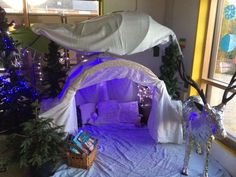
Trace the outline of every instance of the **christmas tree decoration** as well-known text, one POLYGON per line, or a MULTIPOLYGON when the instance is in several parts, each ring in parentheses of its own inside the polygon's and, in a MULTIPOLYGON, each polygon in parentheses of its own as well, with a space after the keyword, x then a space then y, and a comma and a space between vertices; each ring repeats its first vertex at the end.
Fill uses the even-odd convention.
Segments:
POLYGON ((26 49, 22 49, 20 53, 21 53, 21 57, 23 62, 24 70, 23 69, 24 74, 27 79, 31 84, 32 85, 39 90, 43 89, 42 88, 43 73, 42 68, 42 64, 40 63, 43 63, 44 54, 38 52, 34 50, 26 49))
POLYGON ((28 83, 23 80, 22 76, 16 75, 14 76, 12 75, 16 73, 12 73, 11 76, 13 78, 12 80, 8 74, 1 77, 0 78, 0 115, 1 119, 0 120, 2 128, 15 128, 21 123, 29 119, 35 118, 34 117, 33 112, 33 108, 32 103, 37 100, 38 96, 37 92, 31 87, 28 84, 28 83))
POLYGON ((22 63, 20 55, 18 50, 17 45, 14 41, 9 35, 7 30, 10 25, 5 17, 6 13, 0 6, 0 61, 2 65, 5 69, 5 73, 0 77, 0 130, 6 130, 13 131, 19 128, 19 124, 35 117, 33 112, 34 108, 32 104, 38 99, 38 95, 35 89, 31 87, 27 81, 25 80, 24 75, 22 71, 22 63))
POLYGON ((0 7, 0 61, 1 65, 5 68, 9 68, 11 71, 11 69, 16 67, 19 65, 18 56, 18 52, 16 48, 17 44, 16 45, 11 37, 9 37, 8 31, 8 27, 12 24, 8 24, 5 16, 6 14, 4 9, 0 7))
POLYGON ((182 50, 186 48, 186 38, 181 38, 179 39, 179 43, 181 50, 182 50))
POLYGON ((160 79, 164 81, 168 92, 170 96, 174 99, 175 99, 179 98, 178 85, 178 81, 176 75, 177 70, 178 72, 178 67, 176 63, 179 56, 179 49, 177 43, 176 43, 172 40, 170 41, 172 41, 168 47, 166 48, 165 49, 165 54, 166 55, 162 56, 162 60, 163 64, 160 66, 160 70, 161 76, 160 74, 160 79))
POLYGON ((61 55, 60 54, 58 45, 52 41, 51 41, 49 45, 49 53, 46 54, 44 60, 46 63, 46 67, 45 65, 42 69, 44 74, 44 78, 42 83, 44 87, 44 90, 42 91, 42 95, 46 97, 56 97, 61 90, 64 83, 65 75, 66 77, 66 72, 63 65, 60 62, 61 55))

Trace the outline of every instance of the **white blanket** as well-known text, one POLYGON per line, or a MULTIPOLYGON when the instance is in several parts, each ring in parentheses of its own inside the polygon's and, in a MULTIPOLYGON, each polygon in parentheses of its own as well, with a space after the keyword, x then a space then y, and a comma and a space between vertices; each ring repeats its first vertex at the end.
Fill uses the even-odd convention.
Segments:
MULTIPOLYGON (((184 155, 184 145, 168 144, 156 144, 149 134, 147 128, 139 128, 132 125, 122 125, 117 126, 113 125, 101 126, 97 127, 93 126, 86 126, 84 129, 90 132, 92 136, 96 137, 99 141, 97 155, 93 164, 89 170, 85 170, 68 167, 67 165, 62 165, 53 176, 56 177, 178 177, 182 176, 180 173, 182 167, 184 155)), ((203 169, 204 156, 193 153, 191 157, 189 168, 189 177, 197 177, 202 173, 203 169)), ((217 162, 210 156, 209 169, 209 177, 230 177, 227 171, 217 162)))

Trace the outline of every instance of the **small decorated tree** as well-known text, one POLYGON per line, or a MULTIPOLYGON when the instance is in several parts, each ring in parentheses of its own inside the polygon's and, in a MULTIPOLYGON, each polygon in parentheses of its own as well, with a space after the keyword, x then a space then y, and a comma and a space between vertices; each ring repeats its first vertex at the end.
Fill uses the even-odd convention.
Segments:
POLYGON ((169 94, 173 99, 177 99, 179 97, 178 86, 178 80, 176 76, 176 72, 178 71, 177 59, 179 56, 179 49, 177 43, 172 40, 171 41, 170 45, 166 48, 165 49, 165 54, 166 55, 162 56, 162 63, 163 63, 160 67, 160 74, 161 72, 160 79, 162 79, 165 83, 166 87, 169 94))
POLYGON ((22 73, 21 62, 19 53, 17 49, 17 44, 13 40, 8 34, 8 27, 11 25, 7 23, 6 14, 4 9, 0 7, 0 62, 5 71, 0 77, 0 130, 14 130, 18 128, 21 123, 29 119, 35 118, 33 113, 34 109, 33 103, 38 99, 38 95, 35 89, 32 88, 26 81, 22 73))

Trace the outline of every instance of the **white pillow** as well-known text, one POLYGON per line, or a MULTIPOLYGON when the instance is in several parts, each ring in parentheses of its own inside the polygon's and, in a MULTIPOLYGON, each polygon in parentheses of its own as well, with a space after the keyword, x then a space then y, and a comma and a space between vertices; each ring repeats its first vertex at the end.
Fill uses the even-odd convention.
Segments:
POLYGON ((107 100, 109 101, 99 102, 97 105, 98 112, 98 116, 97 123, 100 124, 106 124, 115 123, 119 123, 119 105, 117 101, 115 100, 107 100))
POLYGON ((121 123, 138 123, 140 120, 139 114, 138 103, 137 101, 131 101, 133 102, 119 103, 120 110, 119 119, 121 123))
POLYGON ((96 104, 94 103, 85 103, 87 104, 80 105, 81 116, 82 122, 83 125, 87 123, 92 123, 91 118, 96 112, 96 104))

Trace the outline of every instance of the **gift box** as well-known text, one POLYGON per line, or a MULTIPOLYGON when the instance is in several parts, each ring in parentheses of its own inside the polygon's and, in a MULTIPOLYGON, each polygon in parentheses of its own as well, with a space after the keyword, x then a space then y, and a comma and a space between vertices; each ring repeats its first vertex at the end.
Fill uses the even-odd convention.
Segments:
POLYGON ((95 159, 96 155, 97 148, 95 145, 95 148, 88 154, 85 153, 81 154, 77 154, 69 151, 68 153, 67 151, 67 160, 68 166, 76 168, 89 169, 92 165, 92 164, 95 159))

